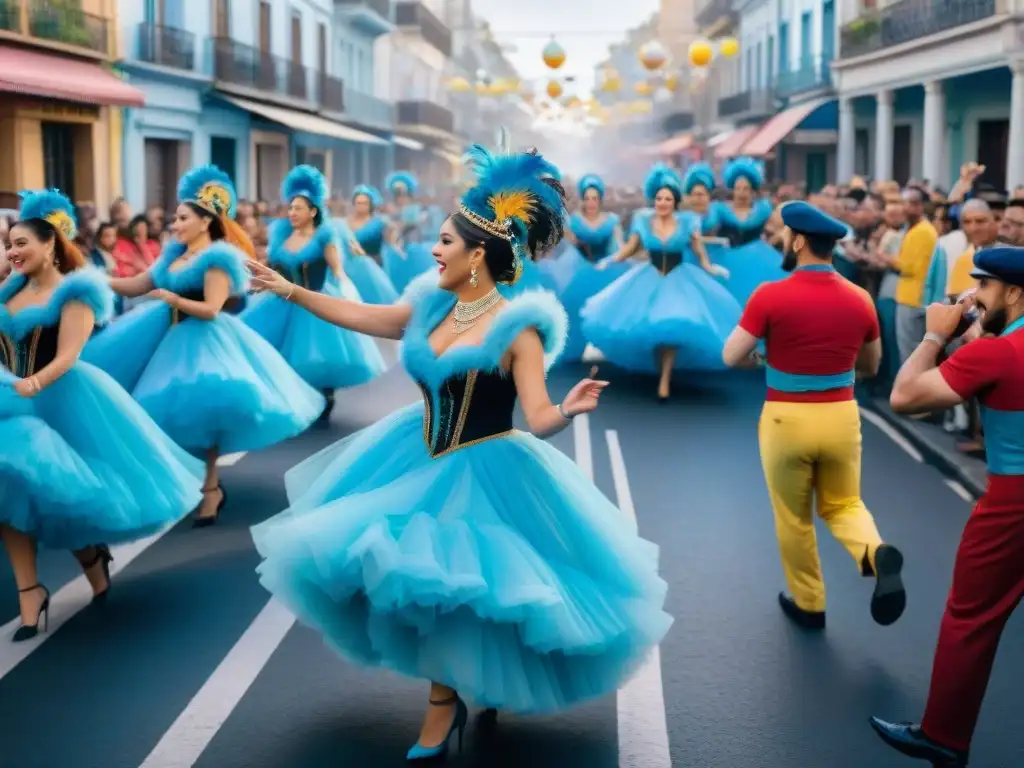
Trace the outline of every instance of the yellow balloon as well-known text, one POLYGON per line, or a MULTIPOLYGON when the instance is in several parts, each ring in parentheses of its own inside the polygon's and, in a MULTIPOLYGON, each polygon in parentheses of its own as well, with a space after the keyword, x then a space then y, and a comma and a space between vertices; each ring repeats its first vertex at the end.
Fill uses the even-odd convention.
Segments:
POLYGON ((546 88, 546 92, 549 97, 556 100, 563 92, 563 86, 558 82, 553 80, 548 82, 546 88))
POLYGON ((670 75, 665 78, 664 82, 664 86, 668 91, 674 92, 678 89, 679 85, 679 77, 676 75, 670 75))
POLYGON ((462 77, 455 77, 448 81, 448 89, 454 92, 467 92, 472 90, 472 86, 469 81, 462 77))
POLYGON ((704 67, 709 65, 713 57, 713 51, 711 45, 705 41, 696 41, 690 44, 688 51, 688 57, 691 64, 696 67, 704 67))
POLYGON ((719 45, 719 49, 722 55, 727 58, 732 58, 738 54, 740 48, 739 43, 735 38, 729 37, 720 41, 719 45))
POLYGON ((640 82, 634 85, 634 89, 637 94, 644 96, 650 95, 654 89, 650 83, 646 82, 640 82))

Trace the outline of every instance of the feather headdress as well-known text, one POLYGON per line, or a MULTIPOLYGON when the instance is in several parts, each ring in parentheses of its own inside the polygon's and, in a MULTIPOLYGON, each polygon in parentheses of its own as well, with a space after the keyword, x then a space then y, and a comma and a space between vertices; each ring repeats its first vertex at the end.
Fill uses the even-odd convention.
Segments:
POLYGON ((205 165, 191 169, 179 181, 177 191, 179 201, 185 203, 193 203, 213 215, 234 219, 237 200, 234 186, 230 178, 224 171, 213 165, 205 165))
POLYGON ((683 178, 683 192, 688 195, 698 186, 702 186, 710 193, 715 187, 715 179, 714 172, 710 165, 703 163, 697 163, 690 166, 687 170, 683 178))
POLYGON ((376 208, 384 203, 383 196, 377 188, 369 185, 357 185, 352 192, 352 199, 361 196, 366 196, 370 202, 372 208, 376 208))
POLYGON ((403 193, 410 196, 415 195, 418 185, 417 178, 412 173, 404 171, 399 171, 391 174, 386 178, 385 185, 392 195, 397 195, 403 193))
POLYGON ((746 179, 756 192, 764 183, 764 175, 763 164, 759 161, 749 157, 738 157, 729 162, 725 167, 723 174, 723 180, 726 187, 730 190, 734 188, 736 183, 742 178, 746 179))
POLYGON ((559 182, 560 174, 557 168, 536 152, 518 153, 504 152, 495 155, 479 144, 470 147, 465 158, 475 175, 476 183, 462 197, 458 212, 474 225, 491 235, 510 242, 513 253, 512 278, 506 282, 515 282, 522 270, 523 261, 537 252, 548 249, 559 242, 564 235, 565 203, 564 193, 559 182))
POLYGON ((661 189, 667 188, 672 190, 681 197, 683 193, 682 181, 676 171, 663 163, 659 163, 652 167, 645 179, 643 188, 645 197, 648 201, 653 201, 661 189))
POLYGON ((20 192, 21 205, 18 218, 25 220, 32 219, 40 219, 46 221, 61 232, 68 240, 74 239, 77 234, 77 223, 74 204, 64 195, 57 189, 33 191, 29 190, 20 192))
POLYGON ((325 201, 329 196, 329 189, 327 181, 323 174, 317 169, 309 165, 299 165, 292 169, 283 180, 281 191, 282 199, 289 202, 295 198, 300 196, 308 200, 311 205, 323 214, 325 201))
POLYGON ((602 179, 598 176, 594 174, 586 174, 578 181, 577 188, 578 195, 582 200, 588 189, 594 189, 600 198, 604 197, 606 188, 602 179))

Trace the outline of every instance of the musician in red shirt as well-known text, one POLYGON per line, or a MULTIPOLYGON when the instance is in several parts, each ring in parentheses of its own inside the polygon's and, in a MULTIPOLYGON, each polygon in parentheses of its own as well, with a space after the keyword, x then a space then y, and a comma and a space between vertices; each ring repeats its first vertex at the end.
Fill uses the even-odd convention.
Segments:
POLYGON ((921 724, 892 723, 873 716, 870 724, 885 742, 902 753, 944 768, 967 767, 970 746, 1001 635, 1009 617, 1024 596, 1024 445, 1024 248, 998 247, 977 252, 972 276, 980 282, 973 299, 953 306, 934 304, 927 309, 925 338, 901 368, 890 397, 893 410, 904 413, 938 412, 977 396, 981 405, 989 477, 986 491, 973 510, 963 532, 954 567, 953 581, 940 627, 927 706, 921 724), (938 354, 969 324, 963 321, 972 304, 982 312, 981 330, 987 334, 957 349, 943 364, 937 365, 938 354))
POLYGON ((876 578, 870 613, 878 624, 890 625, 901 616, 907 602, 901 575, 903 559, 898 549, 884 543, 860 495, 861 439, 860 412, 853 393, 856 374, 874 375, 882 357, 877 315, 869 295, 836 272, 831 261, 836 242, 848 233, 845 225, 802 200, 781 206, 785 252, 783 268, 794 273, 788 278, 760 286, 750 298, 740 322, 726 343, 722 359, 730 366, 749 365, 758 341, 765 342, 767 393, 758 429, 762 463, 774 513, 778 540, 789 593, 779 595, 780 606, 788 617, 810 630, 825 627, 825 591, 814 527, 813 504, 816 497, 819 516, 851 555, 863 575, 876 578))

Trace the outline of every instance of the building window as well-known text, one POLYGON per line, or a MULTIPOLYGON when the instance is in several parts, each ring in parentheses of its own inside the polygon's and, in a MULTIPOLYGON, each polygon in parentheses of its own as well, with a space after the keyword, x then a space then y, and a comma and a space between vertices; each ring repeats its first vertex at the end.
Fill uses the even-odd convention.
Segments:
POLYGON ((293 63, 301 64, 303 60, 302 53, 302 23, 301 16, 298 11, 293 10, 291 18, 291 59, 293 63))
POLYGON ((214 37, 221 38, 225 38, 230 37, 231 32, 230 15, 230 0, 214 0, 214 10, 213 23, 214 37))
POLYGON ((176 183, 183 169, 181 160, 187 155, 187 146, 182 142, 170 140, 146 138, 144 142, 146 201, 147 206, 159 205, 169 212, 176 207, 176 183))
POLYGON ((44 165, 44 178, 46 187, 59 189, 71 198, 76 195, 74 151, 75 125, 66 123, 42 122, 43 161, 44 165))

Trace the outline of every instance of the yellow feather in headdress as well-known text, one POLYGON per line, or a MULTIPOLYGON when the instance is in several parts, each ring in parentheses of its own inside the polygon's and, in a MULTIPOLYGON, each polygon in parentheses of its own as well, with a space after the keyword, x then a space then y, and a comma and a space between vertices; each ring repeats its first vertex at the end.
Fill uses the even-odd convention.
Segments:
POLYGON ((514 218, 526 222, 530 222, 535 203, 533 196, 527 192, 521 191, 510 191, 506 192, 500 192, 490 197, 488 201, 495 215, 495 220, 499 222, 514 218))

